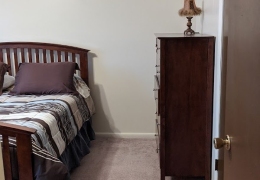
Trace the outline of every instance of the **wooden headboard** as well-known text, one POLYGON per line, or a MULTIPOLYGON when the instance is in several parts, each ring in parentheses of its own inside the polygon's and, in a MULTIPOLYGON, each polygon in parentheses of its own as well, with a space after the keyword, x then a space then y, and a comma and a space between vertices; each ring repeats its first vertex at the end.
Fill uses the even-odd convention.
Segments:
POLYGON ((26 62, 39 63, 62 62, 66 62, 68 61, 73 62, 77 62, 81 70, 76 72, 76 73, 81 76, 84 81, 88 84, 88 58, 87 54, 89 50, 65 45, 45 43, 33 42, 2 42, 0 45, 0 62, 4 62, 11 66, 11 72, 8 74, 15 76, 18 70, 19 63, 26 62))
MULTIPOLYGON (((19 64, 23 62, 39 63, 62 62, 77 62, 81 70, 76 72, 88 85, 88 58, 87 54, 89 50, 65 45, 53 44, 48 43, 30 42, 4 42, 0 44, 0 62, 4 62, 11 66, 11 70, 9 73, 10 75, 15 76, 18 70, 19 64)), ((9 136, 16 137, 17 147, 17 155, 19 171, 19 180, 32 180, 33 178, 32 162, 31 155, 32 151, 31 142, 31 134, 35 132, 35 130, 31 128, 26 128, 24 127, 0 122, 0 133, 3 137, 3 155, 5 179, 12 179, 11 165, 9 148, 8 139, 9 136)))

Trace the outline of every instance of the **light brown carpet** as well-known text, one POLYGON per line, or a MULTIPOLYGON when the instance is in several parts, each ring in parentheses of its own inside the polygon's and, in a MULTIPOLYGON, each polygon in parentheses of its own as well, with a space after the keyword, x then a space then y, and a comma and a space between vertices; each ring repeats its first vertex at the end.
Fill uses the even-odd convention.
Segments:
POLYGON ((81 165, 74 170, 71 174, 71 180, 160 180, 159 161, 158 155, 156 152, 156 143, 154 139, 131 139, 109 138, 98 138, 91 142, 91 152, 82 159, 81 165))

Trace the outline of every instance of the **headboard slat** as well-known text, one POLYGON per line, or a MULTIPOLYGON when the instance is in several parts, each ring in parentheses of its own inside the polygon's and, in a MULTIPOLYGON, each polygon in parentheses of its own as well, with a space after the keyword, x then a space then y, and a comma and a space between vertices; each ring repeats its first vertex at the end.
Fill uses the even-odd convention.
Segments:
POLYGON ((3 63, 3 49, 0 49, 0 58, 2 61, 3 63))
MULTIPOLYGON (((12 65, 11 62, 11 50, 9 47, 7 50, 6 48, 7 58, 7 64, 11 66, 12 65)), ((12 75, 12 71, 9 71, 9 74, 12 75)))
POLYGON ((21 48, 21 55, 22 59, 21 57, 21 62, 25 62, 25 52, 24 54, 25 49, 23 48, 21 48))
POLYGON ((19 50, 16 48, 14 50, 13 48, 14 54, 14 65, 15 67, 14 72, 14 76, 18 70, 18 60, 19 60, 17 51, 19 50))
POLYGON ((28 52, 29 60, 30 64, 32 61, 32 49, 30 48, 28 48, 28 52))
POLYGON ((39 49, 35 49, 36 57, 36 63, 37 63, 41 62, 39 60, 39 49))
POLYGON ((53 55, 54 51, 52 50, 50 50, 50 62, 54 62, 54 53, 53 55))
POLYGON ((65 52, 65 62, 69 61, 68 60, 68 52, 65 52))
POLYGON ((76 54, 72 53, 72 61, 76 61, 75 55, 76 54))
POLYGON ((51 62, 55 62, 55 54, 56 56, 55 51, 52 51, 52 53, 53 61, 51 62))
POLYGON ((58 62, 61 62, 61 52, 59 51, 57 52, 58 56, 58 62))
MULTIPOLYGON (((81 53, 80 56, 80 64, 81 62, 80 67, 86 67, 88 70, 88 57, 86 53, 81 53)), ((82 68, 81 72, 81 76, 84 81, 88 84, 89 84, 88 77, 88 71, 84 71, 82 68)))
POLYGON ((47 63, 46 49, 43 49, 43 63, 47 63))
POLYGON ((0 45, 0 62, 6 62, 10 65, 12 69, 8 74, 15 75, 19 68, 18 66, 20 62, 41 63, 46 63, 58 61, 59 62, 65 61, 65 62, 69 61, 76 62, 79 64, 81 70, 77 72, 88 85, 88 63, 87 54, 89 50, 70 46, 55 44, 46 43, 30 42, 2 42, 0 45))

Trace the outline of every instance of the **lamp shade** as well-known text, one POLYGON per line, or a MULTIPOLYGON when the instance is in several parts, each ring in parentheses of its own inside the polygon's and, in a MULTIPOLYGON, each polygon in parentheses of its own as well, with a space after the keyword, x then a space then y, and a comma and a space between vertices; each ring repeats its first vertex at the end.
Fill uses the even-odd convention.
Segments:
POLYGON ((199 15, 201 14, 202 10, 196 6, 195 1, 196 0, 184 0, 184 8, 183 8, 179 10, 179 14, 180 16, 184 16, 189 17, 199 15))

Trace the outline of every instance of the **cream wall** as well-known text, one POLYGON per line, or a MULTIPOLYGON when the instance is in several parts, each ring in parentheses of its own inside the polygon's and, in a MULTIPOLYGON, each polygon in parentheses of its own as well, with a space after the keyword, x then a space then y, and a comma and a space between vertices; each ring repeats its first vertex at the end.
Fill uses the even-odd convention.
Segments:
MULTIPOLYGON (((214 87, 214 91, 213 114, 213 138, 215 137, 219 137, 219 129, 221 114, 220 116, 221 110, 220 104, 221 96, 221 84, 222 62, 222 40, 223 36, 222 32, 223 22, 223 4, 224 0, 197 0, 203 9, 203 14, 197 20, 197 27, 202 30, 201 31, 202 33, 214 35, 216 37, 215 60, 215 68, 214 87)), ((218 159, 219 153, 219 151, 214 149, 214 147, 212 147, 212 180, 216 180, 218 179, 218 175, 217 171, 213 170, 215 169, 215 159, 218 159)))
MULTIPOLYGON (((153 134, 155 129, 154 124, 155 103, 153 97, 153 80, 155 60, 155 38, 154 33, 163 32, 183 32, 186 28, 186 19, 178 16, 177 12, 183 5, 183 0, 98 0, 72 0, 47 0, 43 1, 29 0, 14 0, 10 1, 4 0, 0 0, 1 4, 0 9, 0 41, 34 41, 56 43, 71 45, 89 49, 92 51, 89 57, 91 61, 90 84, 92 91, 92 95, 96 105, 96 114, 94 117, 94 127, 96 132, 101 133, 115 133, 119 136, 143 136, 153 134)), ((220 84, 221 60, 221 7, 224 0, 197 0, 197 5, 203 8, 204 12, 201 16, 194 18, 193 25, 196 31, 217 36, 216 53, 216 58, 214 108, 214 136, 218 136, 220 84)), ((213 159, 217 156, 217 152, 213 149, 213 159)), ((213 180, 217 177, 213 170, 213 180)))
POLYGON ((183 0, 100 0, 72 0, 46 0, 42 1, 30 0, 15 0, 9 1, 5 0, 1 0, 0 13, 0 41, 34 41, 56 43, 71 45, 89 49, 92 51, 89 57, 91 61, 90 84, 92 95, 96 105, 96 113, 93 124, 96 132, 101 133, 115 133, 126 136, 142 136, 154 134, 155 124, 154 120, 155 116, 155 104, 153 94, 153 76, 155 73, 155 38, 154 33, 163 32, 183 32, 186 28, 186 19, 178 16, 178 11, 183 5, 183 0))

